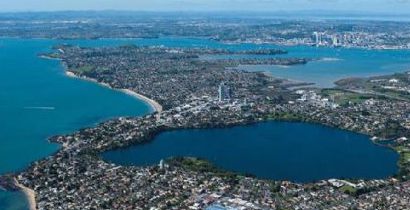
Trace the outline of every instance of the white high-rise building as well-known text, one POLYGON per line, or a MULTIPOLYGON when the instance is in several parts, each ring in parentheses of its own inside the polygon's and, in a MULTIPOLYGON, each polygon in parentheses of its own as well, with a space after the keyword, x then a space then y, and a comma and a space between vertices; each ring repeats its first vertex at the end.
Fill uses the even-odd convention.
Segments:
POLYGON ((223 82, 219 85, 218 92, 218 98, 219 102, 225 101, 226 100, 230 100, 231 96, 229 95, 231 95, 231 91, 229 87, 230 86, 228 86, 223 82))
POLYGON ((164 168, 164 164, 165 166, 164 162, 163 158, 162 160, 161 158, 159 165, 159 167, 162 171, 164 168))
POLYGON ((314 32, 313 34, 315 38, 315 42, 316 46, 320 46, 322 43, 322 33, 318 32, 314 32))
POLYGON ((339 46, 339 40, 337 36, 335 35, 333 36, 332 37, 332 45, 335 47, 339 46))

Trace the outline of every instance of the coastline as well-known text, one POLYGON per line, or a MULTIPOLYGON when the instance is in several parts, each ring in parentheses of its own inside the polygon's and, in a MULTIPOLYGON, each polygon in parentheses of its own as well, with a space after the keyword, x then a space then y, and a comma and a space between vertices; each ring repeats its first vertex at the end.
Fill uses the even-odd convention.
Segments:
MULTIPOLYGON (((83 80, 87 80, 93 82, 95 82, 99 85, 107 86, 107 87, 111 88, 110 86, 104 83, 98 83, 97 82, 97 81, 90 78, 76 76, 73 72, 69 72, 70 73, 71 73, 73 77, 76 77, 83 80)), ((130 91, 130 92, 125 89, 121 89, 119 88, 114 90, 123 91, 128 94, 132 94, 136 92, 130 91)), ((39 197, 44 194, 42 193, 38 193, 37 195, 37 199, 39 199, 39 203, 37 204, 41 205, 42 201, 39 197)), ((138 94, 136 95, 132 95, 136 97, 141 96, 142 95, 138 94)), ((30 186, 37 186, 35 185, 31 185, 30 183, 30 186)), ((67 73, 68 73, 68 72, 64 71, 67 73)), ((29 183, 31 182, 26 182, 29 183)), ((146 96, 145 98, 147 98, 146 96)), ((142 100, 144 100, 143 98, 142 100)), ((25 181, 24 183, 26 183, 25 181)), ((35 187, 34 189, 36 189, 35 187)))
MULTIPOLYGON (((162 112, 163 108, 162 107, 158 102, 143 95, 133 91, 129 89, 117 89, 112 87, 108 84, 107 83, 99 82, 95 79, 87 77, 81 77, 70 71, 64 70, 65 75, 68 77, 79 79, 95 83, 97 84, 113 90, 119 91, 137 99, 142 100, 146 103, 152 108, 154 112, 162 112)), ((27 201, 29 210, 37 210, 36 196, 36 192, 32 189, 27 187, 20 183, 18 181, 16 178, 13 178, 14 185, 19 189, 19 191, 23 193, 27 201)), ((58 58, 54 58, 46 56, 38 56, 44 59, 53 60, 57 60, 61 61, 62 60, 58 58)), ((63 148, 67 147, 67 145, 63 144, 62 145, 63 148)), ((0 190, 5 190, 4 188, 0 186, 0 190)), ((27 107, 30 108, 34 108, 32 107, 27 107)), ((42 108, 46 108, 44 107, 39 107, 42 108)))
POLYGON ((65 75, 69 77, 74 78, 85 80, 91 82, 96 83, 105 87, 115 90, 117 90, 131 96, 140 100, 142 100, 150 106, 154 111, 159 113, 163 111, 163 109, 161 105, 156 101, 143 95, 129 89, 117 89, 112 87, 108 84, 107 83, 99 82, 95 79, 87 77, 82 77, 78 76, 74 73, 70 71, 65 70, 65 75))
POLYGON ((37 210, 36 205, 35 195, 35 191, 27 187, 26 187, 18 182, 16 178, 14 178, 15 186, 17 186, 20 190, 20 191, 24 193, 24 194, 27 199, 29 206, 29 210, 37 210))
POLYGON ((163 111, 163 109, 161 105, 156 101, 143 95, 133 91, 129 89, 118 89, 122 92, 129 95, 144 101, 150 105, 154 110, 155 111, 159 113, 163 111))
POLYGON ((60 61, 63 59, 51 57, 46 55, 40 55, 39 57, 43 59, 52 60, 56 60, 60 61))

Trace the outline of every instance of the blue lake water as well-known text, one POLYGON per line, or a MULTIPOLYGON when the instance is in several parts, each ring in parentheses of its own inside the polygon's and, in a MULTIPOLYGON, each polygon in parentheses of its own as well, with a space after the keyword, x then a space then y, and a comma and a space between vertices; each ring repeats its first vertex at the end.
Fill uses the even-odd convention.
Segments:
POLYGON ((284 122, 266 122, 252 125, 218 129, 203 129, 172 131, 159 134, 152 142, 118 150, 110 151, 103 154, 103 158, 118 164, 143 166, 157 164, 168 157, 183 156, 200 157, 208 160, 221 168, 242 173, 249 173, 261 178, 277 180, 289 180, 299 182, 304 182, 332 178, 361 178, 365 179, 376 178, 384 178, 397 172, 396 164, 398 156, 393 150, 373 144, 367 136, 341 130, 313 124, 284 122))
MULTIPOLYGON (((0 38, 0 174, 23 170, 32 162, 48 156, 58 149, 58 145, 48 143, 47 138, 53 135, 69 133, 84 127, 88 127, 110 118, 121 116, 137 116, 145 114, 151 111, 149 107, 142 102, 122 93, 92 83, 66 77, 59 61, 40 59, 36 54, 49 51, 53 45, 65 43, 77 45, 93 47, 116 46, 129 44, 177 47, 196 47, 225 48, 233 50, 240 50, 277 47, 270 45, 258 45, 248 44, 230 45, 208 40, 188 38, 167 37, 156 39, 113 39, 91 40, 67 40, 18 39, 0 38)), ((315 82, 322 86, 330 86, 334 80, 349 76, 363 76, 376 75, 404 71, 409 69, 410 58, 409 51, 375 51, 351 49, 333 49, 309 47, 278 47, 282 49, 289 50, 290 54, 277 56, 285 57, 338 58, 331 61, 325 61, 313 62, 303 66, 295 66, 288 68, 283 68, 274 66, 242 67, 249 70, 268 71, 276 76, 305 81, 315 82)), ((0 209, 25 209, 26 205, 20 193, 0 192, 0 209)), ((392 171, 388 170, 372 174, 377 176, 384 176, 392 171)), ((396 167, 393 159, 390 163, 391 167, 396 167)), ((255 133, 252 138, 257 138, 259 134, 255 133)))

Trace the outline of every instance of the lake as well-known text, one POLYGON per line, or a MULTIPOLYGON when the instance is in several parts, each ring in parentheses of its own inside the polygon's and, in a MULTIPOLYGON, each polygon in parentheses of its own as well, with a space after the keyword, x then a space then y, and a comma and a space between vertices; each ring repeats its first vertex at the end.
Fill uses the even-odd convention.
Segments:
POLYGON ((230 128, 182 130, 165 132, 160 134, 151 142, 113 151, 109 151, 103 154, 103 159, 122 165, 144 166, 158 164, 160 160, 170 157, 186 156, 203 158, 208 160, 221 168, 244 174, 248 173, 264 179, 287 180, 298 182, 305 182, 333 178, 345 178, 372 179, 385 178, 396 173, 398 168, 396 164, 399 156, 393 150, 373 144, 367 136, 346 131, 314 124, 285 122, 277 122, 274 121, 230 128))

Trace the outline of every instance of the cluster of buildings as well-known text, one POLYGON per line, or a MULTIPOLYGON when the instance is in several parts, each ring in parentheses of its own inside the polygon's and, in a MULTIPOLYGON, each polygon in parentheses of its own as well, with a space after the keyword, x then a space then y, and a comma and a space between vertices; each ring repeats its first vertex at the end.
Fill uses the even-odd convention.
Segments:
MULTIPOLYGON (((256 86, 260 86, 267 80, 273 80, 263 75, 263 73, 249 73, 233 70, 225 70, 226 67, 235 67, 241 64, 253 65, 254 64, 264 64, 293 65, 306 63, 309 59, 297 58, 235 59, 226 59, 206 60, 198 59, 198 57, 211 54, 219 54, 225 55, 234 53, 221 50, 197 49, 175 49, 171 52, 169 48, 159 47, 138 47, 132 46, 116 48, 82 49, 75 47, 65 46, 64 53, 60 55, 65 58, 65 64, 69 70, 80 76, 84 76, 93 78, 100 82, 108 84, 114 88, 131 90, 147 96, 157 101, 166 109, 190 103, 190 99, 205 96, 215 96, 222 81, 230 84, 230 90, 224 86, 221 87, 223 97, 230 96, 229 92, 233 92, 232 97, 238 98, 234 95, 246 95, 252 85, 256 91, 256 86)), ((258 51, 241 51, 240 53, 247 52, 251 54, 260 53, 272 53, 269 51, 258 51)), ((270 83, 275 83, 275 81, 266 81, 270 83)))
MULTIPOLYGON (((296 93, 300 95, 300 98, 297 99, 298 102, 306 102, 315 105, 323 107, 328 107, 334 109, 339 107, 339 104, 335 103, 333 97, 333 95, 331 99, 324 97, 323 97, 319 94, 315 93, 317 92, 313 90, 297 90, 296 93)), ((292 104, 295 102, 291 101, 290 103, 292 104)))
MULTIPOLYGON (((368 80, 368 83, 374 84, 377 87, 384 89, 384 90, 396 92, 397 94, 409 97, 410 93, 410 72, 406 72, 406 73, 392 75, 390 76, 386 76, 382 77, 372 78, 368 80)), ((376 91, 378 90, 373 90, 376 91)))
POLYGON ((49 14, 45 13, 34 19, 31 15, 20 14, 18 20, 0 16, 0 36, 11 37, 66 39, 129 38, 156 38, 166 35, 177 37, 202 37, 229 43, 270 43, 282 45, 308 45, 356 48, 391 49, 410 49, 410 23, 403 21, 399 21, 351 20, 347 22, 343 20, 298 20, 263 17, 239 16, 233 19, 223 15, 216 19, 208 16, 185 15, 183 20, 175 16, 164 14, 146 14, 143 19, 139 14, 127 14, 127 19, 120 14, 106 16, 105 14, 59 13, 49 14))
POLYGON ((328 21, 323 21, 314 23, 309 21, 303 22, 296 22, 282 24, 288 26, 286 27, 271 28, 262 26, 258 27, 264 29, 262 34, 254 35, 227 42, 239 43, 243 42, 248 43, 261 44, 265 43, 283 45, 287 46, 302 45, 322 47, 335 47, 352 48, 375 49, 410 49, 409 36, 409 28, 406 24, 392 23, 379 23, 378 26, 364 22, 358 23, 352 23, 351 25, 347 25, 344 23, 328 21), (401 30, 395 30, 394 27, 401 27, 401 30))
POLYGON ((316 30, 313 34, 314 38, 313 37, 314 42, 317 47, 322 46, 329 46, 338 47, 342 44, 338 36, 336 35, 329 35, 323 32, 316 32, 316 30))
POLYGON ((388 44, 385 44, 386 40, 383 39, 386 34, 375 34, 363 32, 333 32, 335 31, 327 32, 318 32, 314 31, 312 37, 312 44, 318 47, 341 47, 352 48, 356 47, 363 48, 386 49, 397 48, 403 48, 407 49, 410 47, 410 43, 399 46, 388 46, 388 44))
POLYGON ((63 144, 61 150, 52 156, 37 162, 16 176, 18 182, 36 191, 36 201, 39 209, 218 209, 379 209, 387 206, 391 209, 409 208, 410 186, 410 145, 407 141, 410 130, 403 125, 409 120, 410 107, 408 101, 374 97, 339 106, 331 95, 325 97, 320 90, 290 90, 288 81, 275 79, 262 73, 233 70, 225 61, 207 61, 195 59, 201 51, 187 53, 177 49, 123 47, 98 49, 67 47, 60 56, 68 68, 77 75, 92 78, 116 88, 127 88, 143 94, 161 103, 164 107, 163 111, 136 118, 120 118, 104 122, 95 127, 81 130, 69 135, 52 137, 51 141, 63 144), (123 166, 107 163, 100 159, 99 154, 104 151, 149 141, 160 132, 172 129, 220 127, 258 122, 266 120, 294 120, 314 122, 375 136, 391 139, 386 144, 400 153, 400 170, 397 176, 381 180, 341 180, 333 179, 304 184, 281 181, 264 180, 212 169, 208 171, 199 171, 194 167, 199 159, 166 160, 158 166, 141 167, 123 166))
MULTIPOLYGON (((355 101, 342 105, 325 105, 329 103, 335 104, 331 102, 327 102, 325 103, 313 101, 297 101, 286 106, 288 110, 292 110, 298 116, 303 117, 304 120, 318 122, 322 124, 366 134, 383 139, 393 139, 402 137, 406 137, 410 134, 407 128, 408 121, 410 120, 408 114, 410 110, 408 105, 408 101, 393 100, 376 98, 378 99, 370 98, 359 102, 355 101)), ((352 93, 344 93, 348 95, 352 93)))

